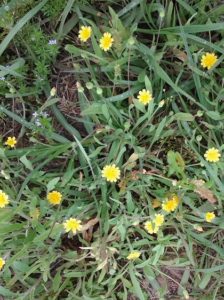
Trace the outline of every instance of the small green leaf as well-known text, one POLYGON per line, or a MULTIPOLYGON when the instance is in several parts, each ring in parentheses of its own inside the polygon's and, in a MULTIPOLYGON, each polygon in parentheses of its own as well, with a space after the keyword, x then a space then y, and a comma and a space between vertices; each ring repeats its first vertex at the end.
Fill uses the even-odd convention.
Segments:
POLYGON ((217 121, 224 120, 224 115, 222 115, 217 111, 207 111, 206 114, 212 119, 217 121))
POLYGON ((173 174, 184 176, 185 164, 185 163, 182 157, 179 152, 175 152, 171 150, 170 150, 167 155, 167 159, 169 166, 169 170, 168 172, 169 176, 173 174))
POLYGON ((152 94, 152 87, 151 82, 146 74, 145 79, 145 85, 146 89, 150 91, 152 94))
POLYGON ((47 186, 47 190, 48 192, 54 189, 58 182, 59 182, 60 178, 61 177, 57 177, 55 178, 54 178, 48 182, 47 186))
POLYGON ((24 165, 26 168, 32 171, 33 169, 33 167, 31 161, 27 159, 26 155, 25 155, 21 157, 20 160, 24 165))
POLYGON ((192 114, 188 113, 178 112, 180 113, 176 113, 173 117, 174 120, 183 121, 191 122, 194 121, 194 116, 192 114))
POLYGON ((140 285, 138 280, 137 279, 135 275, 136 271, 134 269, 133 265, 130 265, 129 268, 129 272, 131 280, 133 285, 133 289, 136 296, 141 300, 145 300, 145 298, 140 285))

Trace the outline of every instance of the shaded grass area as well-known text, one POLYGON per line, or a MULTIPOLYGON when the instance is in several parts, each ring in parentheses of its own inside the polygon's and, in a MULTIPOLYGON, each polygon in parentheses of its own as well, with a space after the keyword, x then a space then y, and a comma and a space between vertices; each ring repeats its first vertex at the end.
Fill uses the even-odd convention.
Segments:
POLYGON ((223 54, 223 18, 224 6, 221 1, 148 1, 144 0, 120 1, 43 1, 26 0, 22 1, 5 1, 0 8, 0 80, 1 167, 0 188, 9 195, 10 203, 6 208, 0 208, 0 230, 1 240, 0 255, 7 262, 1 272, 0 295, 8 299, 218 299, 224 298, 223 195, 223 135, 224 123, 223 54), (121 179, 116 183, 109 183, 101 177, 101 170, 107 164, 115 164, 121 169, 121 179), (156 213, 165 215, 165 222, 156 234, 149 234, 144 227, 145 222, 152 219, 156 213), (71 217, 78 218, 83 223, 83 230, 74 236, 64 232, 63 222, 71 217), (207 71, 201 67, 201 56, 207 52, 215 53, 218 59, 215 65, 207 71), (110 32, 114 39, 113 47, 106 53, 99 46, 99 40, 104 32, 110 32), (179 205, 173 213, 166 213, 161 204, 174 194, 179 197, 179 205), (51 206, 45 195, 52 190, 60 191, 64 199, 59 206, 51 206), (219 163, 205 161, 204 154, 211 146, 219 149, 221 156, 219 163), (141 105, 137 99, 138 92, 145 88, 153 93, 153 100, 146 106, 141 105), (82 43, 78 38, 78 31, 82 25, 91 26, 93 32, 88 42, 82 43), (9 149, 4 144, 8 136, 15 136, 18 142, 15 149, 9 149), (136 261, 130 261, 126 258, 133 249, 142 253, 136 261), (205 221, 205 212, 215 212, 216 218, 210 223, 205 221), (56 92, 52 92, 52 87, 56 87, 56 92))

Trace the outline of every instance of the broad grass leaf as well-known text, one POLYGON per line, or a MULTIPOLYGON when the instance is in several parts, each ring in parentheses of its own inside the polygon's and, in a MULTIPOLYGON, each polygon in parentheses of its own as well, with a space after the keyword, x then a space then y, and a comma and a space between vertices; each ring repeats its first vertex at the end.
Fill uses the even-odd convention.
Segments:
POLYGON ((18 299, 17 296, 18 296, 17 294, 12 292, 8 289, 2 286, 0 286, 0 295, 3 296, 8 297, 5 299, 18 299))
POLYGON ((224 114, 222 115, 217 111, 207 111, 206 114, 212 119, 216 121, 219 121, 224 120, 224 114))
POLYGON ((30 19, 39 12, 42 7, 46 4, 48 0, 43 0, 26 14, 25 16, 20 19, 10 31, 7 35, 3 40, 0 45, 0 57, 6 49, 8 45, 14 37, 30 19))
POLYGON ((204 274, 204 276, 202 278, 200 283, 199 284, 199 288, 203 290, 206 288, 209 283, 212 276, 212 273, 206 273, 208 274, 204 274))
POLYGON ((97 102, 93 103, 83 110, 81 114, 84 116, 94 115, 99 114, 103 114, 102 109, 102 104, 100 103, 95 103, 97 102))
POLYGON ((178 112, 180 113, 176 113, 173 117, 174 120, 183 121, 190 122, 194 121, 194 116, 192 114, 188 113, 178 112))
POLYGON ((180 175, 184 176, 185 164, 185 163, 180 153, 179 152, 175 152, 171 150, 170 150, 167 155, 167 161, 169 165, 169 170, 168 172, 169 176, 173 174, 180 175))
POLYGON ((138 154, 134 152, 134 153, 131 154, 131 155, 128 159, 124 166, 125 168, 125 169, 129 170, 133 169, 136 165, 136 161, 139 159, 139 155, 138 154))
POLYGON ((60 178, 61 177, 56 177, 54 178, 48 182, 47 186, 47 190, 48 192, 54 189, 58 182, 59 182, 60 178))
POLYGON ((141 287, 138 280, 137 279, 135 275, 136 271, 134 269, 133 265, 130 265, 129 268, 129 274, 133 285, 133 289, 135 294, 139 299, 140 300, 146 300, 141 287))
POLYGON ((33 167, 31 161, 27 159, 26 155, 23 155, 20 159, 20 160, 24 165, 25 167, 31 171, 33 171, 33 167))
POLYGON ((146 89, 150 91, 152 94, 152 86, 151 82, 148 77, 147 74, 144 79, 145 83, 145 85, 146 89))

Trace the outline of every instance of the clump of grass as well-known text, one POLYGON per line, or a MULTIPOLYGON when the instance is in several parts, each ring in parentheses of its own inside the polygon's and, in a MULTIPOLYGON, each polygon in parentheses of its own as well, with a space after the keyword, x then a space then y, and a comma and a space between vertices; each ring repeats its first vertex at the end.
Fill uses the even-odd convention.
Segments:
MULTIPOLYGON (((223 190, 223 109, 222 66, 223 62, 222 35, 222 5, 218 3, 194 2, 191 6, 183 1, 150 3, 146 1, 100 1, 53 1, 43 0, 24 3, 11 28, 0 24, 4 30, 3 39, 0 45, 1 60, 0 73, 0 113, 2 128, 0 153, 1 159, 0 188, 0 228, 1 240, 0 257, 1 281, 0 294, 7 299, 162 299, 168 298, 189 299, 218 299, 223 296, 223 190), (213 21, 207 23, 207 16, 213 21)), ((4 21, 13 19, 11 1, 4 21)))

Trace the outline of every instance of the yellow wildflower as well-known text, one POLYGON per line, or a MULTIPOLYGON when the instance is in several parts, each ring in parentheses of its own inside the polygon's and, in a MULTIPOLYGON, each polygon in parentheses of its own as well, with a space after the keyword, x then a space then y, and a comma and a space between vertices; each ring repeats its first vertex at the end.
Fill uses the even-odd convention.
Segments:
POLYGON ((61 203, 62 199, 62 194, 60 192, 56 191, 51 191, 53 192, 48 193, 47 198, 50 203, 54 205, 59 205, 61 203))
POLYGON ((155 217, 153 221, 155 225, 155 227, 160 227, 164 222, 164 216, 161 214, 155 214, 155 217))
POLYGON ((79 39, 83 42, 86 42, 91 36, 92 32, 92 28, 89 26, 81 26, 81 29, 79 31, 79 37, 78 35, 79 39))
POLYGON ((114 164, 110 165, 107 165, 103 168, 102 172, 102 176, 104 179, 105 177, 107 181, 112 182, 116 182, 120 177, 120 169, 114 164))
POLYGON ((139 258, 141 254, 141 252, 137 251, 132 251, 127 257, 128 260, 135 260, 139 258))
POLYGON ((213 148, 208 149, 205 153, 204 156, 207 161, 212 162, 218 162, 220 158, 221 154, 220 154, 219 150, 213 147, 213 148))
POLYGON ((0 258, 0 270, 2 270, 2 268, 3 268, 5 264, 5 260, 1 257, 0 258))
POLYGON ((0 208, 4 208, 9 202, 9 198, 8 195, 1 190, 0 191, 0 208))
POLYGON ((140 103, 145 104, 143 105, 147 105, 152 99, 152 95, 150 91, 145 89, 144 89, 140 91, 139 92, 139 93, 137 97, 140 103))
POLYGON ((172 198, 169 199, 165 201, 162 205, 162 209, 167 212, 173 212, 177 207, 179 203, 179 199, 177 195, 173 195, 172 198))
POLYGON ((208 222, 212 222, 215 217, 216 217, 214 213, 215 212, 207 212, 205 215, 205 220, 208 222))
POLYGON ((209 52, 205 53, 205 55, 203 55, 201 60, 201 64, 203 68, 207 68, 208 70, 212 68, 212 66, 216 63, 218 59, 216 55, 213 53, 207 53, 209 52))
POLYGON ((171 199, 170 197, 170 200, 173 200, 177 207, 179 204, 179 199, 177 195, 173 195, 171 199))
POLYGON ((14 136, 12 137, 8 137, 5 143, 5 145, 10 146, 8 147, 14 148, 17 142, 16 138, 14 136))
POLYGON ((107 32, 105 33, 104 33, 100 40, 100 48, 104 50, 104 51, 108 51, 111 48, 114 41, 114 40, 111 34, 107 32))
POLYGON ((153 234, 158 232, 159 228, 158 226, 154 225, 153 224, 151 221, 147 221, 144 225, 145 230, 150 234, 153 234))
POLYGON ((74 235, 75 234, 82 229, 81 221, 75 218, 71 218, 67 220, 63 223, 63 225, 66 232, 67 232, 71 231, 74 235))

